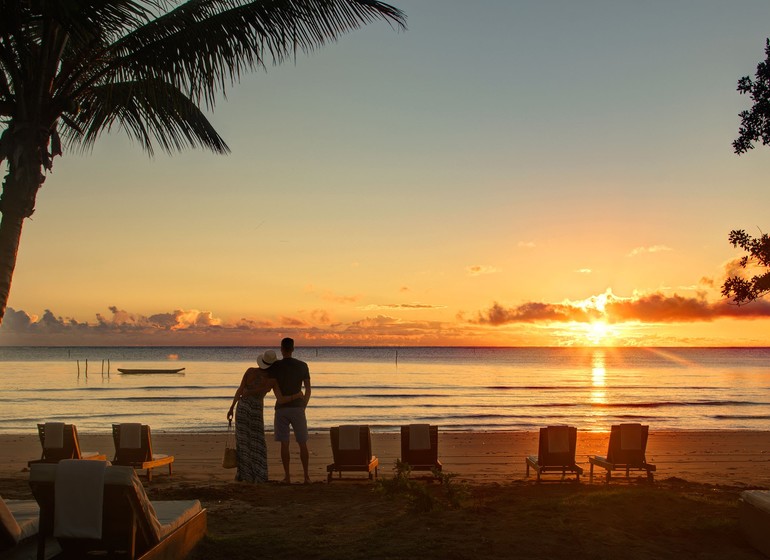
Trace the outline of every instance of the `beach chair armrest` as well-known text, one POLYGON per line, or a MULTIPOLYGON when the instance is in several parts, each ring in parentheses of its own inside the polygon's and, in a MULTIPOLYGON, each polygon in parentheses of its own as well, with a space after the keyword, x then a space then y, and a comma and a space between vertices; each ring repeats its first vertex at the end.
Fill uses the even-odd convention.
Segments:
POLYGON ((589 462, 592 465, 596 465, 604 468, 610 470, 614 468, 614 464, 608 461, 606 457, 598 456, 588 456, 589 462))

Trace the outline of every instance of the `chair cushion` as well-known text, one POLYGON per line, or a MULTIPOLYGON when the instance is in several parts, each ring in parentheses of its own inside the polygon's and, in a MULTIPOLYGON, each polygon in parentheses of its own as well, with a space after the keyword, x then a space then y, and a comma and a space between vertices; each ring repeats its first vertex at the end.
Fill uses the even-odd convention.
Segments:
POLYGON ((47 422, 44 426, 45 433, 44 442, 44 449, 62 449, 64 446, 64 423, 60 422, 47 422))
POLYGON ((141 433, 142 425, 139 423, 123 423, 119 425, 120 435, 120 447, 124 449, 139 449, 142 447, 141 442, 141 433))
POLYGON ((641 424, 620 424, 620 450, 642 450, 642 428, 641 424))
POLYGON ((770 491, 764 490, 751 490, 747 491, 740 492, 740 497, 747 503, 758 509, 767 513, 770 513, 770 491))
POLYGON ((341 450, 360 450, 360 426, 356 425, 341 425, 339 428, 339 441, 338 448, 341 450))
MULTIPOLYGON (((3 526, 4 532, 8 534, 15 544, 21 539, 22 530, 7 502, 0 498, 0 523, 3 526)), ((4 536, 1 540, 5 540, 4 536)))
POLYGON ((35 500, 7 500, 6 504, 20 528, 20 533, 19 540, 23 540, 34 536, 38 533, 39 521, 39 506, 35 500))
POLYGON ((569 453, 570 449, 569 442, 569 426, 549 426, 547 430, 548 444, 548 452, 552 454, 563 453, 569 453))
POLYGON ((409 450, 427 450, 431 449, 430 434, 430 428, 429 424, 411 424, 409 427, 409 450))
POLYGON ((175 500, 173 501, 155 501, 151 502, 160 525, 160 538, 163 539, 186 522, 197 514, 202 509, 200 501, 196 500, 175 500))

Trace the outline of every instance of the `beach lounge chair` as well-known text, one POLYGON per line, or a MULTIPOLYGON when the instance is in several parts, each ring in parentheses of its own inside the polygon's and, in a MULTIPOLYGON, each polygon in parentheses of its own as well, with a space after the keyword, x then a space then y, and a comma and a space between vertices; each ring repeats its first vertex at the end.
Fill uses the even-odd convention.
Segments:
POLYGON ((606 482, 610 482, 612 470, 624 470, 626 478, 630 477, 630 470, 646 471, 647 478, 651 483, 654 478, 655 465, 647 463, 645 456, 649 426, 636 423, 626 423, 628 424, 612 425, 611 430, 607 456, 589 456, 590 469, 589 474, 589 481, 593 478, 594 465, 607 470, 606 482))
POLYGON ((770 491, 764 490, 748 490, 740 493, 739 500, 739 524, 744 534, 751 545, 765 555, 770 557, 770 523, 770 491))
POLYGON ((106 462, 65 460, 55 464, 33 464, 30 473, 30 484, 32 492, 40 507, 40 529, 38 539, 54 535, 67 558, 81 558, 91 553, 140 560, 181 559, 186 557, 206 533, 207 513, 198 500, 158 501, 150 502, 134 469, 130 467, 110 465, 106 462))
POLYGON ((37 424, 38 433, 42 448, 42 454, 41 459, 28 462, 28 467, 37 462, 54 463, 64 459, 83 459, 105 461, 107 456, 97 452, 87 451, 81 451, 76 425, 54 422, 49 422, 42 424, 37 424))
POLYGON ((372 454, 371 435, 369 426, 349 425, 329 428, 334 462, 327 466, 327 479, 331 483, 333 473, 338 472, 340 479, 343 471, 367 472, 370 480, 377 476, 379 461, 377 457, 372 454))
MULTIPOLYGON (((39 523, 39 506, 35 500, 5 500, 0 496, 0 558, 7 560, 35 559, 37 549, 37 538, 39 523)), ((47 539, 46 544, 44 558, 48 559, 60 553, 61 549, 53 539, 47 539)))
POLYGON ((541 475, 550 472, 560 472, 562 481, 568 472, 575 474, 577 482, 583 473, 583 469, 575 463, 577 428, 568 426, 548 426, 540 429, 539 436, 538 455, 525 457, 527 478, 531 467, 537 475, 537 481, 541 482, 541 475))
POLYGON ((413 424, 401 426, 401 462, 408 464, 412 471, 425 471, 442 470, 442 464, 438 458, 438 426, 425 424, 413 424))
POLYGON ((170 477, 172 473, 172 465, 174 461, 174 456, 155 453, 152 447, 151 431, 149 426, 136 423, 112 424, 112 430, 115 449, 115 456, 112 464, 126 466, 146 471, 148 481, 152 480, 152 469, 167 465, 170 477))

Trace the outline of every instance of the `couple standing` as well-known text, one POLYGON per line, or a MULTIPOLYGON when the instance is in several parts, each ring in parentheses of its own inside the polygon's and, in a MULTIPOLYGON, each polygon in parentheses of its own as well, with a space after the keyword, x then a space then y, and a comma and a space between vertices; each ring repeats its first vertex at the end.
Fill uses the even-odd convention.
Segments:
POLYGON ((290 429, 294 430, 295 438, 299 446, 305 484, 310 482, 308 471, 309 454, 307 446, 308 432, 305 410, 311 394, 309 369, 306 363, 292 357, 294 350, 294 339, 284 338, 281 342, 282 360, 278 360, 274 351, 267 350, 257 358, 259 368, 250 368, 245 372, 227 415, 228 421, 232 421, 234 411, 237 404, 236 427, 236 454, 238 458, 236 480, 251 482, 268 482, 267 451, 264 432, 263 403, 264 396, 272 390, 276 398, 274 425, 275 440, 280 442, 284 475, 283 483, 290 483, 290 429))

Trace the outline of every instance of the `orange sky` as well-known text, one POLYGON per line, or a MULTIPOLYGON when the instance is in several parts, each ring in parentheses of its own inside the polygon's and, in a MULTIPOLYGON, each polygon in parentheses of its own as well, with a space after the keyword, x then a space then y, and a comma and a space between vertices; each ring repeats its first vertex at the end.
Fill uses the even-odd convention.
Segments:
POLYGON ((375 23, 293 63, 246 77, 221 100, 210 118, 233 150, 224 157, 197 151, 149 159, 117 130, 101 138, 91 154, 68 153, 57 160, 39 195, 35 216, 26 222, 8 310, 0 331, 0 344, 154 344, 273 345, 286 334, 306 345, 534 345, 767 346, 770 309, 765 301, 738 308, 721 300, 719 288, 740 254, 726 242, 730 229, 768 229, 770 149, 759 148, 740 158, 731 152, 741 112, 750 102, 735 92, 738 78, 753 74, 770 31, 770 4, 692 0, 651 5, 581 2, 514 3, 492 0, 483 6, 446 0, 411 0, 395 4, 407 12, 409 29, 404 34, 375 23))

